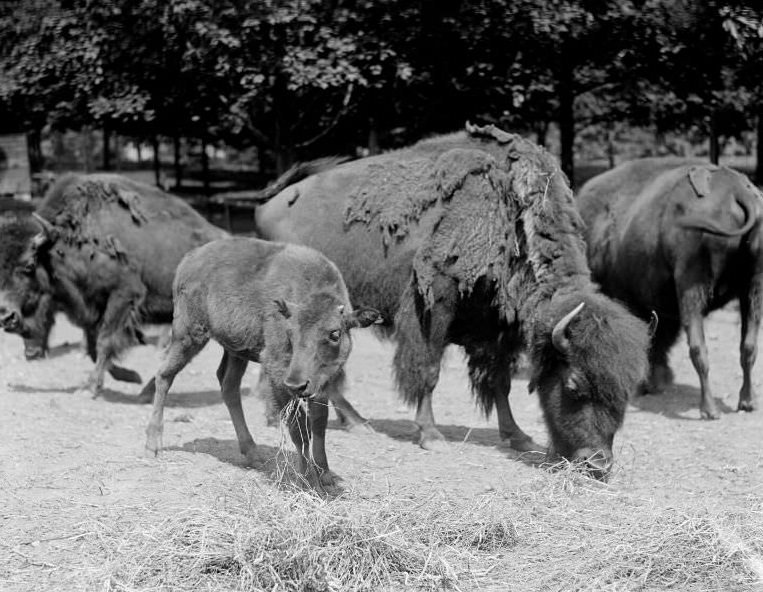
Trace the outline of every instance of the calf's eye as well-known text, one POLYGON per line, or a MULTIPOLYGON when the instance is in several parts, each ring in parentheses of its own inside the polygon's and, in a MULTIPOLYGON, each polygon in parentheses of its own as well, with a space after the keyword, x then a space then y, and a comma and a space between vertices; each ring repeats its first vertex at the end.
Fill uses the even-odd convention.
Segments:
POLYGON ((338 343, 340 340, 341 334, 339 330, 333 330, 329 332, 328 339, 333 343, 338 343))

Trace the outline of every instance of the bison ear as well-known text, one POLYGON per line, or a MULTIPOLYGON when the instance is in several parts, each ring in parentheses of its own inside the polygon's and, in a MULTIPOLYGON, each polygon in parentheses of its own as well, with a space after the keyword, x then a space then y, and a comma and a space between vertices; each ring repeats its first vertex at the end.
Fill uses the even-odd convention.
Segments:
POLYGON ((363 307, 352 311, 352 312, 344 318, 345 326, 349 329, 359 327, 363 328, 375 324, 380 324, 384 322, 380 312, 372 308, 363 307))
POLYGON ((290 318, 292 314, 285 300, 281 299, 275 299, 274 302, 279 313, 286 319, 290 318))
POLYGON ((699 198, 705 197, 711 193, 710 184, 710 179, 712 172, 707 166, 693 166, 689 168, 688 174, 689 182, 699 198))

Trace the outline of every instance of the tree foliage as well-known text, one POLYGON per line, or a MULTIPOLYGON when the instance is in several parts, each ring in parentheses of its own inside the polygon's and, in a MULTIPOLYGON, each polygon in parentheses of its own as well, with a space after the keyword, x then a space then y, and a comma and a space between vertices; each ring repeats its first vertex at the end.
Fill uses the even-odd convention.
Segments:
POLYGON ((478 119, 536 132, 541 142, 550 121, 560 126, 562 167, 572 176, 575 133, 589 125, 611 130, 623 122, 653 127, 659 132, 678 130, 716 138, 738 134, 762 118, 763 85, 763 10, 755 0, 360 0, 9 0, 0 4, 0 111, 13 126, 22 129, 102 127, 140 138, 159 136, 257 146, 281 169, 294 159, 366 145, 372 151, 461 126, 466 119, 478 119))

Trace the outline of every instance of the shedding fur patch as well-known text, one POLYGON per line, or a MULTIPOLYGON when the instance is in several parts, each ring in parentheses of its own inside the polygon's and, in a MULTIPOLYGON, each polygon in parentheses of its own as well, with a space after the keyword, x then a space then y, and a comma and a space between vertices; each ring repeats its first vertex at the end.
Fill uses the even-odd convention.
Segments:
POLYGON ((378 226, 385 246, 406 238, 412 226, 431 210, 436 211, 435 222, 413 261, 417 287, 427 307, 434 303, 433 284, 439 274, 455 279, 461 293, 470 293, 479 279, 484 277, 496 286, 496 304, 507 321, 512 322, 525 306, 527 316, 532 316, 532 308, 564 284, 586 284, 589 278, 580 220, 566 178, 553 157, 540 147, 522 137, 495 129, 468 127, 469 134, 444 136, 438 153, 438 139, 427 140, 405 151, 391 152, 386 160, 370 165, 359 189, 349 197, 345 213, 345 224, 359 223, 378 226))

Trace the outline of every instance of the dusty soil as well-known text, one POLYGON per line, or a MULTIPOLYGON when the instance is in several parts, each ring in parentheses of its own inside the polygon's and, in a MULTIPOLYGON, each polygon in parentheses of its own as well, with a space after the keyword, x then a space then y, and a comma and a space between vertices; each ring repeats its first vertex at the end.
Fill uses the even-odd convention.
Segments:
MULTIPOLYGON (((76 392, 92 366, 81 351, 81 333, 60 317, 54 331, 52 355, 43 362, 25 363, 19 338, 0 333, 0 534, 0 554, 13 563, 0 568, 0 590, 81 590, 82 550, 94 521, 107 520, 118 524, 123 515, 149 510, 170 513, 203 499, 218 483, 272 482, 272 466, 244 468, 226 408, 222 405, 214 373, 220 357, 220 347, 212 344, 179 376, 171 392, 166 417, 163 454, 157 459, 143 457, 143 445, 150 408, 133 401, 140 387, 107 380, 105 395, 97 401, 76 392)), ((738 359, 739 322, 733 309, 716 312, 707 323, 712 381, 724 415, 719 422, 700 421, 698 382, 682 340, 672 352, 677 384, 662 396, 647 396, 631 402, 625 425, 614 442, 618 468, 608 487, 616 491, 627 491, 657 507, 751 510, 751 519, 758 519, 763 495, 763 412, 735 413, 741 377, 738 359)), ((433 490, 458 500, 498 490, 517 491, 533 480, 542 469, 525 464, 500 445, 494 420, 481 417, 472 404, 464 363, 458 350, 449 351, 435 396, 435 416, 451 445, 449 452, 427 452, 416 446, 412 412, 398 403, 390 373, 393 344, 359 332, 350 360, 348 397, 371 422, 376 433, 330 430, 326 447, 332 469, 342 477, 347 494, 366 498, 395 492, 424 500, 433 490)), ((540 442, 547 440, 536 397, 527 394, 527 380, 516 379, 511 402, 519 424, 540 442)), ((275 459, 284 439, 281 429, 265 427, 263 404, 252 394, 243 401, 250 427, 265 456, 275 459)), ((158 364, 160 353, 153 344, 132 349, 122 361, 148 379, 158 364)), ((253 366, 244 382, 251 390, 257 382, 257 369, 253 366)), ((761 362, 757 365, 755 385, 761 391, 761 362)))

